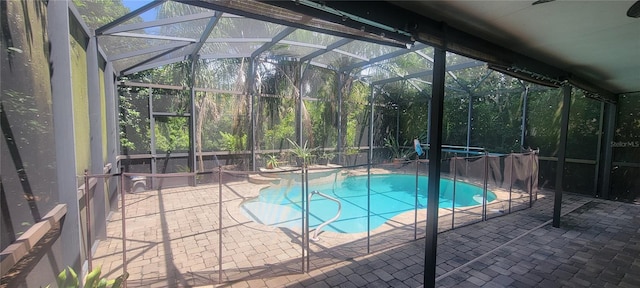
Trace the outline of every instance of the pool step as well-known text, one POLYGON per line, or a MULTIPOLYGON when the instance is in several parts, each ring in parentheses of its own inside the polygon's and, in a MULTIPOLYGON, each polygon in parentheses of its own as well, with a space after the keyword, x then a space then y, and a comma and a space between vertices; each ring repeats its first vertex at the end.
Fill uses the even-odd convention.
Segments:
POLYGON ((248 179, 250 183, 257 184, 270 184, 279 182, 281 180, 278 178, 271 177, 267 177, 257 174, 252 174, 251 176, 250 174, 248 179))
POLYGON ((281 171, 286 171, 281 168, 271 168, 273 169, 260 168, 260 175, 267 178, 274 178, 279 179, 281 175, 281 171))

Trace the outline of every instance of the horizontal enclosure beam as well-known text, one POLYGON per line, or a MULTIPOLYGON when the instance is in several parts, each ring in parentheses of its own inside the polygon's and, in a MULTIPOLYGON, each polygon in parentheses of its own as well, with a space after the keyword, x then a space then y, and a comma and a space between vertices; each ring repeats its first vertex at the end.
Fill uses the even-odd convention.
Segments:
POLYGON ((345 45, 354 41, 353 39, 345 38, 342 39, 337 41, 329 45, 325 48, 314 52, 305 56, 300 59, 301 62, 306 62, 306 61, 314 58, 329 52, 335 49, 345 45))
POLYGON ((173 43, 165 45, 153 46, 143 49, 133 51, 125 53, 118 54, 108 57, 108 61, 115 61, 133 57, 154 53, 158 52, 171 50, 175 48, 181 48, 193 44, 191 43, 178 42, 180 43, 173 43))
POLYGON ((121 32, 112 34, 110 35, 114 36, 126 37, 137 38, 148 39, 161 40, 178 41, 185 42, 189 42, 193 43, 198 42, 198 40, 194 38, 175 37, 171 36, 154 35, 150 34, 146 34, 127 32, 121 32))
MULTIPOLYGON (((428 71, 423 71, 411 74, 404 76, 395 77, 382 80, 373 82, 372 84, 377 85, 382 85, 393 82, 405 80, 409 79, 422 77, 429 76, 433 74, 433 70, 426 70, 428 71)), ((446 67, 446 71, 453 71, 486 65, 479 61, 472 61, 470 62, 464 63, 448 66, 446 67)))
POLYGON ((171 64, 179 62, 184 61, 186 55, 182 55, 184 56, 173 57, 169 59, 159 60, 151 62, 146 63, 142 63, 138 65, 131 67, 127 68, 120 72, 120 75, 127 75, 132 74, 150 69, 165 65, 171 64))
POLYGON ((251 58, 252 58, 256 57, 269 49, 275 45, 280 41, 286 37, 294 32, 295 32, 296 28, 291 27, 287 27, 282 31, 275 36, 270 42, 263 45, 252 53, 251 58))
POLYGON ((163 26, 197 20, 210 18, 215 16, 215 12, 202 12, 202 13, 171 17, 152 21, 136 23, 117 26, 104 31, 102 31, 101 35, 107 35, 115 33, 133 31, 138 30, 142 30, 147 28, 163 26))
MULTIPOLYGON (((191 88, 185 86, 169 85, 149 83, 145 83, 128 81, 124 81, 119 83, 118 82, 118 86, 125 87, 129 86, 130 87, 140 87, 156 89, 179 90, 187 90, 191 88)), ((209 88, 202 88, 194 87, 195 92, 210 92, 223 94, 244 95, 243 91, 236 91, 219 89, 209 88)))
POLYGON ((341 71, 348 71, 369 65, 406 54, 412 52, 422 49, 427 48, 428 46, 419 42, 418 44, 414 45, 409 49, 403 49, 392 52, 370 59, 370 60, 358 63, 342 68, 341 67, 341 71))

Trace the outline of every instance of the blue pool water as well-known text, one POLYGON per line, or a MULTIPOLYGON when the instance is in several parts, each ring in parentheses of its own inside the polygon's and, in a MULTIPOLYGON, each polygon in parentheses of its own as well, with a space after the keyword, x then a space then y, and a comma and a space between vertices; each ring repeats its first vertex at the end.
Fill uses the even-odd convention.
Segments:
MULTIPOLYGON (((258 197, 247 201, 241 205, 241 209, 246 216, 256 222, 270 226, 294 228, 301 228, 301 190, 299 182, 292 185, 273 186, 262 189, 258 197)), ((371 230, 375 229, 398 214, 415 209, 416 185, 416 175, 400 174, 390 174, 388 175, 372 175, 370 203, 371 215, 371 230)), ((318 191, 338 199, 342 204, 342 211, 339 219, 327 226, 322 230, 346 233, 367 232, 367 176, 348 176, 345 180, 334 183, 315 185, 310 184, 309 191, 318 191)), ((317 195, 313 195, 310 205, 310 229, 333 217, 337 212, 337 203, 317 195)), ((466 183, 456 182, 455 208, 481 205, 483 192, 481 187, 474 186, 466 183)), ((453 181, 441 178, 439 208, 452 208, 453 181)), ((426 208, 427 176, 418 176, 418 209, 426 208)), ((487 203, 497 199, 493 192, 487 190, 487 203)))

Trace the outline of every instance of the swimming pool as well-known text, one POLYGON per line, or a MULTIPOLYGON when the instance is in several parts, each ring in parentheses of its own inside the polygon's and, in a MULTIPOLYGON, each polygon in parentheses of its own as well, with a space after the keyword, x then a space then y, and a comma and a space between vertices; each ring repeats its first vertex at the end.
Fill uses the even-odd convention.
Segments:
MULTIPOLYGON (((297 228, 301 227, 301 193, 300 182, 293 185, 272 186, 262 189, 258 197, 244 202, 240 207, 245 216, 254 221, 266 225, 280 227, 297 228)), ((322 230, 345 233, 367 232, 367 175, 347 177, 341 181, 314 185, 310 183, 309 192, 316 190, 339 200, 342 205, 342 211, 340 217, 334 222, 327 226, 322 230)), ((371 221, 371 231, 398 214, 415 209, 415 192, 416 176, 407 174, 371 175, 371 221)), ((320 196, 313 196, 310 204, 309 223, 310 229, 335 216, 338 208, 336 203, 320 196)), ((455 208, 482 205, 483 188, 466 183, 456 182, 455 208)), ((439 208, 452 208, 453 181, 441 178, 439 208)), ((428 180, 426 176, 418 176, 418 209, 426 208, 426 193, 428 180)), ((487 190, 487 202, 495 201, 496 195, 492 192, 487 190)))

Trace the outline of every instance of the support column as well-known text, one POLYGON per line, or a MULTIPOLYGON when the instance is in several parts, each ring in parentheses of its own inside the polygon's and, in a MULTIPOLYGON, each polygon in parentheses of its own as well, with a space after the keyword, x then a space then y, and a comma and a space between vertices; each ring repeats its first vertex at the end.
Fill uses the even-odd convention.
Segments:
POLYGON ((594 181, 593 189, 592 193, 592 197, 597 197, 598 195, 601 178, 601 164, 603 160, 603 153, 602 151, 604 135, 605 116, 605 112, 606 102, 600 102, 599 125, 597 135, 598 133, 598 140, 596 150, 596 157, 594 181))
POLYGON ((563 186, 564 167, 566 155, 566 146, 567 140, 570 108, 572 88, 569 84, 562 87, 563 91, 563 97, 561 115, 561 122, 560 139, 556 173, 556 177, 554 201, 553 223, 553 227, 559 228, 560 224, 561 207, 563 186))
POLYGON ((73 99, 70 48, 69 1, 50 1, 47 6, 48 24, 48 33, 51 46, 50 54, 51 68, 55 72, 51 74, 53 120, 55 135, 55 146, 57 173, 57 183, 60 202, 67 204, 67 214, 64 220, 60 237, 61 249, 61 261, 63 265, 68 265, 76 271, 81 271, 80 255, 81 243, 79 208, 77 196, 78 181, 76 175, 76 164, 73 107, 73 99))
POLYGON ((104 76, 105 90, 105 102, 106 104, 105 111, 107 130, 107 150, 108 160, 112 165, 112 173, 115 173, 119 167, 117 167, 116 159, 119 154, 119 145, 118 120, 115 116, 120 114, 117 104, 118 93, 116 95, 116 82, 112 63, 108 62, 105 66, 104 76))
POLYGON ((337 122, 338 131, 337 136, 337 141, 336 154, 338 157, 339 164, 344 164, 339 160, 344 158, 341 156, 342 148, 342 104, 343 100, 342 89, 344 75, 342 72, 336 71, 337 85, 337 92, 338 106, 337 115, 338 113, 337 122))
POLYGON ((529 86, 525 85, 523 93, 522 109, 521 128, 521 133, 520 142, 521 150, 526 148, 525 143, 525 142, 527 123, 527 117, 529 86))
MULTIPOLYGON (((103 173, 104 167, 103 150, 102 123, 103 109, 101 100, 99 67, 98 62, 99 53, 98 52, 97 40, 95 36, 90 36, 87 47, 87 80, 88 94, 90 134, 91 167, 90 174, 98 175, 103 173)), ((92 245, 94 240, 99 236, 106 237, 106 220, 104 184, 104 178, 96 178, 97 182, 93 194, 89 193, 85 194, 85 197, 90 196, 93 214, 91 218, 95 220, 89 225, 93 225, 92 230, 96 238, 89 235, 91 242, 87 245, 92 245)), ((92 192, 88 188, 87 192, 92 192)))
POLYGON ((371 222, 371 168, 373 160, 373 145, 374 123, 375 119, 374 114, 374 86, 370 84, 370 95, 369 99, 370 103, 370 108, 369 131, 369 146, 367 166, 367 254, 370 254, 371 222))
POLYGON ((603 145, 602 149, 603 151, 601 175, 600 194, 601 198, 609 199, 610 195, 611 181, 611 174, 613 158, 613 154, 612 143, 614 139, 617 112, 617 108, 616 104, 606 103, 606 121, 605 125, 603 145))
POLYGON ((444 100, 446 53, 444 49, 435 47, 434 52, 433 78, 431 103, 432 107, 429 119, 431 124, 430 129, 429 142, 430 144, 428 157, 429 163, 426 230, 425 260, 424 271, 424 287, 435 287, 437 246, 439 196, 441 161, 442 133, 443 108, 444 100))
MULTIPOLYGON (((469 149, 471 142, 471 136, 472 122, 473 116, 472 118, 473 112, 473 97, 472 92, 468 92, 469 96, 468 98, 469 100, 468 106, 467 129, 466 148, 467 152, 469 151, 469 149)), ((471 156, 467 153, 467 157, 471 156)))
POLYGON ((427 108, 428 112, 427 127, 427 140, 426 140, 428 145, 430 144, 431 132, 431 119, 430 115, 432 114, 432 104, 431 99, 434 98, 430 95, 427 95, 428 99, 429 97, 427 104, 428 102, 427 108))
MULTIPOLYGON (((191 172, 197 172, 196 145, 196 126, 197 128, 196 119, 196 111, 195 107, 196 93, 194 86, 195 86, 195 78, 196 70, 198 59, 197 55, 192 55, 191 62, 190 89, 190 102, 189 131, 189 151, 188 166, 191 172)), ((189 177, 189 183, 192 187, 197 185, 196 176, 192 176, 194 177, 189 177)), ((169 162, 169 159, 164 160, 169 162)))
MULTIPOLYGON (((151 174, 156 174, 157 172, 156 162, 157 158, 156 144, 155 125, 155 119, 153 105, 153 88, 148 87, 149 91, 148 105, 150 129, 150 142, 151 164, 151 174)), ((155 182, 156 182, 154 177, 151 177, 150 184, 152 189, 156 189, 155 182)))
POLYGON ((249 74, 247 78, 248 86, 248 91, 250 98, 250 140, 247 142, 251 143, 251 171, 256 171, 256 160, 255 141, 256 131, 255 108, 255 98, 256 94, 255 83, 255 58, 251 58, 249 62, 249 67, 248 72, 249 74))
POLYGON ((294 84, 298 90, 299 98, 297 115, 298 115, 297 119, 298 131, 299 132, 298 139, 298 143, 300 146, 304 146, 303 119, 303 98, 301 86, 300 82, 301 83, 303 75, 303 70, 301 62, 297 62, 298 66, 296 70, 298 74, 294 76, 294 84))
POLYGON ((396 109, 396 128, 395 139, 397 144, 400 145, 399 139, 400 129, 400 110, 399 103, 396 103, 395 107, 396 109))
MULTIPOLYGON (((105 66, 104 76, 105 90, 105 109, 107 136, 107 160, 111 165, 111 174, 119 173, 119 163, 117 163, 117 157, 119 154, 119 127, 116 115, 119 115, 118 102, 118 95, 116 92, 116 85, 114 71, 112 63, 107 62, 105 66)), ((117 192, 117 178, 113 177, 110 181, 110 191, 107 191, 107 200, 111 204, 108 206, 113 207, 116 205, 115 200, 116 200, 115 196, 117 192)))

